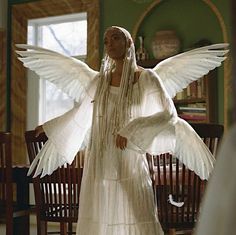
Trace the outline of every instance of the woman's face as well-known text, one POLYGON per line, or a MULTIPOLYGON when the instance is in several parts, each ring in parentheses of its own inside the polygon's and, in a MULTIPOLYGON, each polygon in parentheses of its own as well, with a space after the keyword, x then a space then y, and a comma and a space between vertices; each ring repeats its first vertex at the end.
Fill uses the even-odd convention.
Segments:
POLYGON ((123 59, 125 55, 126 49, 126 39, 124 34, 117 28, 110 28, 105 32, 104 39, 104 44, 105 50, 109 57, 115 60, 123 59))

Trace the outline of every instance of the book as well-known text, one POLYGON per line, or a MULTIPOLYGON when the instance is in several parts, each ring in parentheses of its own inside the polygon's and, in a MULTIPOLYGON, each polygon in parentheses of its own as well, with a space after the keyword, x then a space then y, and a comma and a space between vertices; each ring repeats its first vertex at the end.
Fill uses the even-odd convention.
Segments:
POLYGON ((183 118, 184 120, 189 121, 193 120, 194 121, 205 121, 207 120, 207 116, 205 115, 199 115, 185 114, 179 114, 179 117, 183 118))
POLYGON ((198 107, 184 106, 179 106, 178 109, 180 112, 186 112, 201 113, 205 113, 206 111, 206 107, 198 107))

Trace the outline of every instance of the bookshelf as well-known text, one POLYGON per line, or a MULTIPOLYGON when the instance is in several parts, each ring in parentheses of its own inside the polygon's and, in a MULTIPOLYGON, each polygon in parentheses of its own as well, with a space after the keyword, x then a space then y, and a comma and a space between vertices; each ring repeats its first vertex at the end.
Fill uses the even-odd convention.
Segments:
MULTIPOLYGON (((192 82, 189 86, 175 96, 173 100, 175 104, 179 116, 189 122, 194 123, 217 123, 218 119, 217 104, 217 69, 211 71, 206 75, 201 78, 197 81, 192 82)), ((140 61, 136 62, 141 66, 145 68, 151 68, 155 66, 160 61, 152 59, 150 60, 140 61)))

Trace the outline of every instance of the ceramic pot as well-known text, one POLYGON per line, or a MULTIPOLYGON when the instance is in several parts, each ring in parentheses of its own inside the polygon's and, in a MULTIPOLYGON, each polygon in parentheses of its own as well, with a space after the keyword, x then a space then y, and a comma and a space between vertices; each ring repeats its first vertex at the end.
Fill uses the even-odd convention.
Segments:
POLYGON ((155 36, 152 42, 152 46, 153 56, 157 59, 164 59, 179 53, 180 49, 180 40, 176 34, 176 32, 172 30, 163 30, 165 31, 160 31, 156 32, 155 36))

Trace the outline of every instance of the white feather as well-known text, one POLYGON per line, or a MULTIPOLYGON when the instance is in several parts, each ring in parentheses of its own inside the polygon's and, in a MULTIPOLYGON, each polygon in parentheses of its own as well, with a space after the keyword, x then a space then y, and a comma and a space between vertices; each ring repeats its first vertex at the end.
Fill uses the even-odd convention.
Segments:
POLYGON ((214 44, 209 46, 202 47, 188 51, 166 59, 155 66, 153 69, 157 74, 163 82, 164 85, 167 91, 172 98, 176 95, 176 93, 181 91, 185 88, 192 82, 200 78, 205 75, 210 71, 221 65, 221 64, 226 58, 224 55, 228 53, 229 50, 227 50, 228 44, 226 43, 222 43, 218 44, 214 44))
POLYGON ((84 93, 87 92, 87 88, 90 83, 95 77, 99 73, 92 69, 85 63, 81 61, 71 57, 43 48, 35 46, 23 44, 16 44, 17 48, 26 49, 26 51, 17 50, 16 53, 20 55, 19 60, 22 61, 24 66, 28 68, 37 73, 40 77, 49 81, 53 83, 60 89, 78 102, 79 102, 84 93))
POLYGON ((184 202, 177 202, 173 200, 173 198, 172 194, 169 194, 168 199, 168 200, 170 203, 171 204, 177 207, 182 207, 184 204, 184 202))

